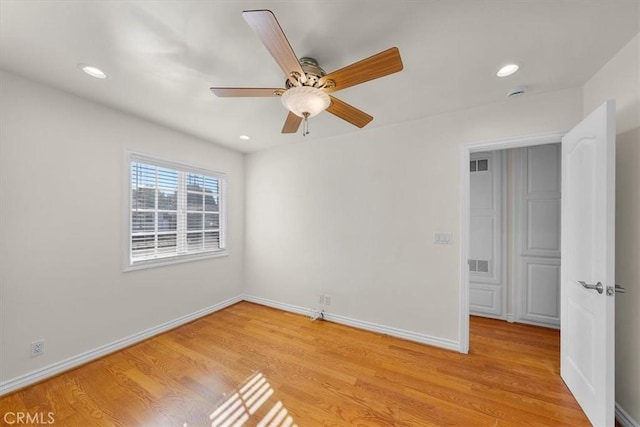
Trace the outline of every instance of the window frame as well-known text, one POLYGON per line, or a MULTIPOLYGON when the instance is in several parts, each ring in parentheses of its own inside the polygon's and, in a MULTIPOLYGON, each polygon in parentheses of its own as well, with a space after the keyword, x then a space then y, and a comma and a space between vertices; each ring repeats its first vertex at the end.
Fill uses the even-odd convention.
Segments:
MULTIPOLYGON (((123 271, 125 272, 214 258, 221 257, 229 255, 228 246, 227 202, 228 183, 226 173, 187 163, 170 160, 125 149, 123 196, 124 200, 123 219, 123 271), (134 261, 132 257, 132 211, 133 207, 132 192, 132 163, 141 163, 185 173, 204 175, 218 180, 219 205, 218 209, 219 233, 219 243, 220 249, 205 251, 197 253, 185 253, 134 261)), ((183 239, 187 240, 187 216, 188 210, 185 206, 184 213, 184 227, 176 226, 176 240, 180 239, 179 234, 184 233, 183 239)), ((178 177, 178 181, 181 186, 185 179, 178 177)), ((187 192, 186 187, 184 197, 186 204, 187 192)), ((202 215, 207 215, 205 210, 202 215)), ((155 210, 159 210, 157 204, 155 210)), ((178 195, 178 200, 182 196, 178 195)))

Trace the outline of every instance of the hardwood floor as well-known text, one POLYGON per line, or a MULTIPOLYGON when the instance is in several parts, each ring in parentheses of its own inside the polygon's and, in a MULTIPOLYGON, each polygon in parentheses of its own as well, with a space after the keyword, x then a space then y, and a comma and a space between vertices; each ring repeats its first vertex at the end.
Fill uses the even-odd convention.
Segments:
POLYGON ((589 422, 559 376, 559 332, 553 330, 474 317, 471 321, 471 352, 466 355, 327 322, 311 322, 309 318, 243 302, 36 385, 0 399, 0 416, 18 412, 39 413, 45 422, 50 411, 57 426, 220 426, 224 425, 269 426, 431 426, 485 426, 528 425, 587 426, 589 422))

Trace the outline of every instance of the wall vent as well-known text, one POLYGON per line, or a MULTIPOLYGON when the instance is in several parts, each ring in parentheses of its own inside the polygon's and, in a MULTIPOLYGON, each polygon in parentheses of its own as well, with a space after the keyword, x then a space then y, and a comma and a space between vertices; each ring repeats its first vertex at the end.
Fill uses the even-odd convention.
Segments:
POLYGON ((470 172, 479 172, 488 171, 489 169, 489 159, 480 159, 476 160, 471 160, 470 163, 470 172))
POLYGON ((468 261, 469 267, 469 271, 473 272, 484 273, 489 273, 489 261, 487 260, 479 260, 469 259, 468 261))
POLYGON ((528 86, 518 86, 511 89, 507 92, 507 98, 516 97, 524 95, 526 91, 527 87, 528 86))

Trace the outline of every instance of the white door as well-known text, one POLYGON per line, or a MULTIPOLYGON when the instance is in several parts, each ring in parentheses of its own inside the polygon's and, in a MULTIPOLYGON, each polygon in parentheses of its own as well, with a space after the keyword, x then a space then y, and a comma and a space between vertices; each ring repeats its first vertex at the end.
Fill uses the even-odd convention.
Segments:
POLYGON ((614 426, 614 313, 615 308, 614 261, 615 146, 615 101, 608 101, 592 113, 562 139, 561 280, 561 376, 593 425, 598 426, 614 426))
POLYGON ((506 299, 505 282, 503 271, 503 222, 502 218, 503 202, 503 151, 472 153, 470 157, 470 228, 469 269, 469 307, 471 314, 492 317, 505 318, 506 299))
POLYGON ((514 305, 515 320, 546 326, 560 327, 560 292, 561 240, 560 236, 561 206, 561 144, 558 143, 519 148, 519 156, 513 167, 517 169, 515 191, 519 209, 516 210, 516 243, 514 247, 516 254, 516 287, 514 295, 517 299, 514 305))

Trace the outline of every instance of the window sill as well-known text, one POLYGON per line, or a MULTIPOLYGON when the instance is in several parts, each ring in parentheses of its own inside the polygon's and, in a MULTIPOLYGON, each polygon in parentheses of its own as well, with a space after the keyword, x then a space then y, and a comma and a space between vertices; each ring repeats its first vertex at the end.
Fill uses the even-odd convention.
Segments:
POLYGON ((229 256, 228 250, 222 250, 224 251, 219 251, 202 254, 188 255, 155 259, 137 262, 133 264, 128 264, 123 268, 123 272, 135 271, 183 263, 203 260, 229 256))

